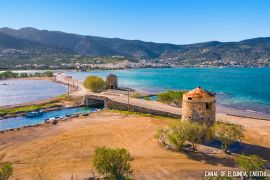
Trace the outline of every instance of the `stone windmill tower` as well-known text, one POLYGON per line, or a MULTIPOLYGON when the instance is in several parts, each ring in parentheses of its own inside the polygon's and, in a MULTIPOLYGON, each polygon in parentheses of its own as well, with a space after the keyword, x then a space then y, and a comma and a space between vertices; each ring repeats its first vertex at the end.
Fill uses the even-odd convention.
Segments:
POLYGON ((117 76, 113 74, 109 74, 106 79, 106 83, 107 89, 109 89, 113 90, 114 89, 118 89, 118 80, 117 76))
POLYGON ((185 120, 189 120, 194 121, 200 123, 206 124, 208 127, 214 124, 215 120, 216 110, 216 99, 214 94, 209 92, 205 90, 200 87, 198 87, 193 90, 188 92, 183 95, 182 110, 182 119, 185 120))

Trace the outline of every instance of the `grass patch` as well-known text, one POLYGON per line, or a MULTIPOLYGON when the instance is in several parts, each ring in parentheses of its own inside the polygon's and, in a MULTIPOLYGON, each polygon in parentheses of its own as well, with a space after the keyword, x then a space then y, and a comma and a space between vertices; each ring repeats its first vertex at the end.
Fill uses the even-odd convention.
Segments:
POLYGON ((68 94, 66 93, 61 95, 56 96, 56 98, 61 99, 67 99, 68 98, 68 94))
POLYGON ((67 93, 66 93, 58 96, 55 97, 59 100, 71 100, 72 99, 70 95, 69 97, 67 93))
POLYGON ((128 115, 137 115, 147 117, 149 117, 161 119, 169 119, 176 120, 181 118, 174 118, 170 117, 158 116, 153 115, 139 112, 128 111, 120 110, 109 110, 110 112, 114 112, 123 114, 128 115))
POLYGON ((157 101, 161 101, 159 102, 171 105, 176 105, 177 107, 181 107, 182 103, 182 101, 183 95, 187 92, 185 91, 175 91, 169 90, 169 91, 161 93, 157 95, 157 101))
POLYGON ((57 101, 63 101, 61 100, 68 101, 72 101, 73 99, 70 95, 69 97, 67 93, 64 94, 60 95, 55 97, 57 101))
POLYGON ((22 113, 32 111, 39 109, 52 107, 58 105, 54 103, 47 103, 49 104, 37 105, 32 105, 19 107, 11 108, 4 108, 0 109, 0 116, 9 115, 20 113, 22 113))

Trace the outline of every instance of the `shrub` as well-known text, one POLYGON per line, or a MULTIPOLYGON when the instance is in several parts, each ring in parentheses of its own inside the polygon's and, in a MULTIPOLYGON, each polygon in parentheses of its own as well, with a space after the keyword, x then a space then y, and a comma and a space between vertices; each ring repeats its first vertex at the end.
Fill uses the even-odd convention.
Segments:
POLYGON ((234 142, 240 140, 243 136, 243 131, 244 131, 243 127, 239 125, 231 124, 220 122, 218 123, 216 123, 214 127, 214 133, 217 139, 221 140, 221 141, 224 146, 224 151, 227 152, 228 146, 234 142))
POLYGON ((178 107, 181 107, 183 94, 186 92, 183 91, 168 91, 164 93, 162 93, 157 95, 157 100, 163 103, 170 104, 172 104, 178 107))
POLYGON ((42 74, 47 77, 52 77, 53 76, 53 72, 51 71, 47 71, 42 74))
POLYGON ((104 80, 100 77, 94 76, 88 76, 85 80, 83 84, 85 88, 89 89, 94 92, 103 92, 101 91, 105 90, 106 84, 104 80))
POLYGON ((166 144, 174 146, 175 148, 176 149, 180 151, 184 146, 185 144, 190 143, 195 150, 196 148, 197 143, 200 143, 206 129, 207 128, 203 125, 198 123, 187 121, 178 121, 174 123, 173 123, 167 128, 159 129, 156 135, 156 138, 158 138, 161 144, 166 144))
POLYGON ((191 144, 194 149, 196 149, 197 144, 201 142, 203 136, 206 130, 206 126, 195 122, 189 122, 187 126, 188 130, 187 131, 187 137, 188 135, 187 139, 191 144))
POLYGON ((36 77, 42 77, 43 76, 42 73, 39 72, 35 72, 34 75, 36 77))
POLYGON ((95 153, 93 159, 93 165, 97 172, 109 178, 114 179, 124 179, 126 175, 132 174, 131 166, 130 165, 129 161, 133 160, 132 159, 129 153, 126 149, 120 148, 113 149, 104 147, 99 147, 95 149, 95 153))
POLYGON ((251 171, 263 171, 265 170, 266 162, 267 161, 265 161, 260 157, 256 155, 252 155, 248 156, 244 155, 239 155, 239 156, 235 158, 235 162, 242 168, 246 171, 248 172, 251 171))
POLYGON ((151 101, 151 98, 147 96, 146 97, 145 95, 144 100, 151 101))
POLYGON ((28 77, 28 74, 26 73, 20 73, 20 75, 18 75, 22 78, 24 78, 28 77))
POLYGON ((177 122, 170 125, 170 128, 167 136, 168 138, 169 143, 170 143, 175 146, 176 149, 180 151, 183 147, 185 143, 188 139, 188 135, 187 132, 188 128, 187 125, 187 121, 183 122, 177 122))
POLYGON ((159 129, 157 132, 156 136, 154 136, 158 139, 159 139, 160 144, 165 145, 167 144, 167 141, 169 129, 161 128, 163 129, 159 129))
POLYGON ((133 98, 137 98, 138 100, 141 96, 141 94, 137 92, 134 93, 130 96, 133 98))
POLYGON ((6 163, 2 165, 1 164, 0 171, 0 180, 6 180, 11 176, 13 172, 12 167, 10 163, 6 163))
POLYGON ((13 78, 18 78, 19 76, 19 74, 17 73, 15 73, 11 71, 6 71, 1 73, 0 74, 0 80, 4 79, 13 78))

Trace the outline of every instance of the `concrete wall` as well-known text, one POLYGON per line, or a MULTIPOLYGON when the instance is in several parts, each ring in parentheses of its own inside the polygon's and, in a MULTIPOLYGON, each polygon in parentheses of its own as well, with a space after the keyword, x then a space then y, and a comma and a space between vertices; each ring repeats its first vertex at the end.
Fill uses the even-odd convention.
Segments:
POLYGON ((107 104, 105 103, 107 102, 106 99, 107 98, 92 96, 88 96, 84 98, 83 103, 85 106, 93 107, 98 106, 104 106, 106 109, 107 104))

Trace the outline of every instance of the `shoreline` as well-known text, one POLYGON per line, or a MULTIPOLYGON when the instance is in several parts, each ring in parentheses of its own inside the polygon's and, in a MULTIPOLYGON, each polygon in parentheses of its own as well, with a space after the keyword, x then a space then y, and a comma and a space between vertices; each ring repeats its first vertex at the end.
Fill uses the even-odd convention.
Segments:
MULTIPOLYGON (((216 113, 229 115, 232 116, 243 117, 256 119, 261 120, 266 120, 270 121, 270 114, 263 112, 250 110, 248 109, 243 109, 232 107, 222 105, 218 104, 216 106, 216 113)), ((142 89, 138 90, 135 89, 135 91, 140 93, 146 96, 155 96, 160 93, 165 92, 167 91, 153 91, 145 89, 143 91, 142 89)), ((182 89, 178 91, 185 91, 185 89, 182 89)))
MULTIPOLYGON (((44 110, 45 111, 51 111, 61 109, 64 107, 75 107, 79 106, 77 102, 80 102, 80 96, 74 96, 70 93, 73 93, 79 91, 79 90, 74 87, 72 86, 74 85, 70 85, 70 87, 69 92, 70 96, 67 96, 68 92, 63 93, 65 94, 60 94, 56 96, 40 100, 36 100, 28 102, 11 105, 0 106, 0 109, 4 111, 9 109, 13 109, 17 112, 11 113, 7 112, 2 115, 1 114, 0 121, 3 120, 10 118, 13 118, 21 116, 27 112, 34 111, 32 110, 21 110, 27 108, 28 109, 32 107, 35 108, 35 106, 41 106, 40 108, 44 110), (20 109, 18 111, 18 113, 16 109, 20 109)), ((12 80, 21 80, 25 81, 30 80, 34 80, 47 81, 57 83, 62 85, 66 85, 65 83, 61 83, 57 81, 56 81, 54 77, 31 77, 27 78, 12 78, 12 80)))
MULTIPOLYGON (((217 104, 217 114, 222 114, 239 117, 251 118, 261 120, 266 120, 270 121, 270 114, 269 114, 262 112, 252 111, 241 109, 236 109, 238 108, 224 106, 217 104)), ((22 106, 39 104, 44 103, 48 103, 58 98, 56 97, 58 96, 47 99, 34 101, 32 102, 25 103, 14 105, 4 106, 0 106, 0 108, 5 108, 18 107, 22 106)), ((51 78, 45 77, 32 77, 28 78, 14 78, 12 79, 21 80, 45 80, 61 84, 66 85, 66 83, 57 81, 56 82, 55 77, 49 77, 51 78)), ((144 89, 145 90, 140 89, 136 90, 136 89, 134 90, 145 95, 153 95, 153 91, 156 94, 161 92, 163 91, 156 91, 144 89)), ((77 88, 71 86, 71 93, 76 96, 81 94, 82 89, 75 89, 77 88)), ((64 72, 63 73, 64 75, 68 75, 64 72)), ((77 80, 77 78, 76 81, 80 81, 81 80, 77 80)), ((74 80, 75 80, 75 79, 73 76, 74 80)))
POLYGON ((265 120, 270 121, 270 114, 269 114, 262 112, 252 111, 240 109, 235 108, 231 107, 221 106, 223 105, 217 105, 217 113, 224 114, 232 116, 242 117, 255 119, 260 120, 265 120))
MULTIPOLYGON (((59 94, 59 95, 52 97, 42 99, 38 100, 37 100, 26 102, 16 104, 6 105, 0 105, 0 108, 6 109, 7 108, 13 108, 25 106, 48 103, 53 101, 59 96, 63 95, 64 94, 59 94)), ((26 78, 12 78, 4 80, 4 81, 13 80, 25 81, 32 80, 45 81, 57 83, 62 85, 66 85, 55 81, 53 77, 28 77, 26 78)), ((2 81, 1 79, 0 82, 2 81)))
MULTIPOLYGON (((53 102, 59 98, 57 97, 64 95, 68 93, 68 88, 64 94, 60 94, 56 96, 51 97, 43 99, 31 101, 30 102, 26 102, 10 105, 0 105, 0 108, 6 109, 7 108, 13 108, 25 106, 35 105, 44 104, 48 103, 53 102)), ((63 83, 60 82, 55 80, 55 77, 29 77, 25 78, 15 78, 5 79, 8 80, 21 80, 25 81, 32 80, 47 81, 55 83, 62 85, 67 86, 67 84, 63 83)), ((69 92, 70 94, 75 92, 79 90, 71 84, 70 83, 70 87, 69 92)), ((1 79, 0 81, 1 83, 1 79)))

